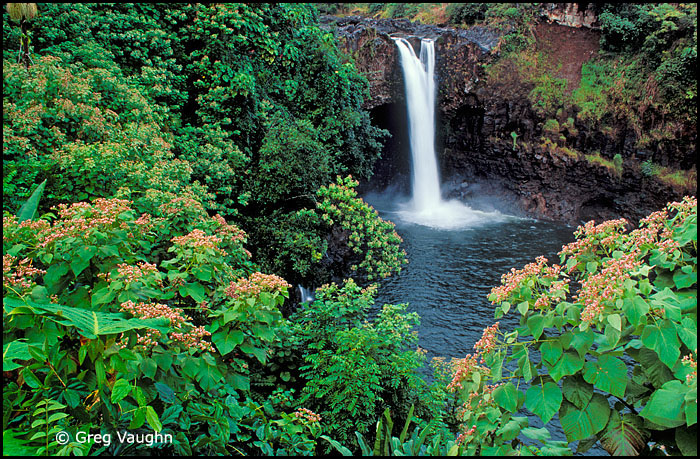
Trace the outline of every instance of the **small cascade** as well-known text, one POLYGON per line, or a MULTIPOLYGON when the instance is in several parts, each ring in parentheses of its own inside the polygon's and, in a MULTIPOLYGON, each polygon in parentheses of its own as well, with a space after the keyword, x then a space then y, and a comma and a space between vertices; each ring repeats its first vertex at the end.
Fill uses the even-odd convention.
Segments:
POLYGON ((298 289, 300 294, 301 302, 302 303, 313 302, 315 299, 313 292, 307 289, 300 285, 298 285, 298 289))
POLYGON ((435 116, 436 96, 435 73, 435 41, 430 39, 421 39, 420 57, 417 56, 411 44, 405 38, 393 38, 399 50, 400 60, 405 81, 409 126, 409 135, 411 152, 412 196, 411 201, 398 213, 404 221, 442 229, 454 229, 492 220, 501 216, 499 213, 488 213, 474 210, 456 200, 443 201, 441 194, 437 160, 435 150, 435 116))

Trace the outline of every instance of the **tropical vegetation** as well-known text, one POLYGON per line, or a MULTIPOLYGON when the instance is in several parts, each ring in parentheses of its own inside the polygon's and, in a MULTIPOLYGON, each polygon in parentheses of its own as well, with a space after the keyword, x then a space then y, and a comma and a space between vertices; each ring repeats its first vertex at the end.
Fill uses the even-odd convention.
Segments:
MULTIPOLYGON (((419 317, 404 304, 374 305, 379 282, 400 272, 407 260, 395 228, 357 194, 358 179, 368 180, 387 133, 373 125, 364 107, 368 83, 319 24, 319 11, 311 4, 49 4, 8 4, 3 16, 3 389, 3 455, 314 455, 332 453, 378 455, 572 454, 599 442, 610 454, 694 454, 697 432, 697 199, 689 197, 645 218, 634 231, 624 219, 582 225, 555 265, 541 258, 519 270, 513 269, 491 293, 496 320, 509 313, 520 316, 520 327, 512 331, 489 325, 471 355, 451 361, 432 360, 433 378, 424 379, 425 351, 416 346, 419 317), (299 304, 294 294, 298 285, 315 288, 315 299, 299 304), (552 441, 550 430, 557 418, 567 441, 552 441), (545 427, 529 425, 536 416, 545 427)), ((640 47, 645 41, 623 28, 620 37, 610 34, 610 46, 640 47)), ((412 4, 392 4, 395 17, 412 4)), ((465 7, 459 14, 465 24, 472 10, 465 7)), ((475 21, 493 10, 474 10, 475 21)))

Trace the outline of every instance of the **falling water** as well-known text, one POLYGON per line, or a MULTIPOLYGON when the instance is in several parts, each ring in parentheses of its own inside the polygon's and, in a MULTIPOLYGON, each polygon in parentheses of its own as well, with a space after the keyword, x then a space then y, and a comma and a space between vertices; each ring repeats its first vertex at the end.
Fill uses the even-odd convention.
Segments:
POLYGON ((406 95, 409 117, 409 129, 412 160, 412 171, 413 209, 418 212, 435 208, 441 201, 438 171, 434 148, 434 122, 435 93, 434 70, 435 57, 434 42, 429 40, 421 40, 420 60, 416 55, 410 43, 402 38, 394 39, 400 51, 400 57, 405 79, 406 95))
POLYGON ((394 38, 399 50, 401 64, 403 71, 405 82, 409 124, 409 131, 412 165, 412 201, 398 213, 404 220, 422 225, 446 229, 470 226, 478 222, 489 221, 503 217, 498 213, 489 213, 473 210, 457 200, 445 201, 441 196, 439 175, 435 151, 435 44, 433 40, 421 39, 420 59, 415 53, 411 44, 405 38, 394 38))

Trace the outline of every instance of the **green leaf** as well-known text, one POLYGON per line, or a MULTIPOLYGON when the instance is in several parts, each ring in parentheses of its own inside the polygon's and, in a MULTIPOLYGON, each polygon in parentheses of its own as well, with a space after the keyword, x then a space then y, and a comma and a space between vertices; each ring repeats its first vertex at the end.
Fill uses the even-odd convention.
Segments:
POLYGON ((672 370, 680 355, 680 343, 677 336, 676 329, 669 320, 665 319, 658 325, 646 325, 643 330, 641 336, 642 343, 649 348, 655 351, 659 357, 659 359, 672 370))
POLYGON ((231 375, 233 384, 232 385, 236 390, 246 391, 250 390, 250 378, 241 374, 235 373, 231 375))
POLYGON ((607 321, 615 330, 620 331, 622 330, 622 326, 621 317, 617 314, 611 314, 607 316, 607 321))
POLYGON ((649 433, 643 426, 643 420, 633 413, 626 413, 621 417, 618 412, 613 411, 607 427, 601 438, 601 445, 611 456, 639 456, 646 445, 649 433))
POLYGON ((567 350, 563 354, 557 363, 550 369, 550 375, 554 380, 555 382, 560 380, 563 376, 575 374, 583 368, 584 363, 584 359, 580 357, 577 353, 567 350))
POLYGON ((265 364, 266 360, 266 349, 261 348, 245 343, 240 348, 244 353, 249 354, 253 354, 261 363, 265 364))
POLYGON ((139 406, 140 407, 144 407, 147 403, 145 395, 141 387, 137 386, 132 386, 132 390, 133 396, 139 406))
POLYGON ((104 363, 101 357, 99 357, 95 360, 94 365, 95 363, 95 368, 96 378, 98 385, 104 385, 106 381, 106 376, 105 372, 104 363))
POLYGON ((26 384, 33 389, 36 389, 42 386, 42 384, 38 377, 31 371, 29 367, 25 367, 22 371, 22 376, 26 384))
POLYGON ((584 366, 583 376, 586 382, 590 383, 602 391, 610 393, 620 398, 624 397, 626 387, 628 378, 626 365, 616 357, 605 354, 600 356, 597 362, 587 361, 584 366))
POLYGON ((697 426, 693 426, 691 429, 681 428, 675 429, 675 437, 676 443, 680 450, 683 456, 693 457, 697 457, 697 426))
POLYGON ((669 428, 679 427, 685 423, 684 411, 682 409, 686 388, 685 391, 681 382, 677 380, 673 380, 666 383, 652 394, 648 402, 639 414, 642 417, 656 424, 669 428))
POLYGON ((547 382, 540 386, 531 386, 527 391, 525 395, 525 405, 529 410, 540 418, 544 424, 550 421, 560 408, 563 399, 561 391, 557 384, 551 382, 547 382))
POLYGON ((53 320, 64 325, 76 327, 82 336, 88 339, 94 339, 98 336, 119 333, 135 329, 154 328, 163 330, 167 332, 170 321, 166 318, 140 319, 126 319, 122 313, 105 313, 67 306, 52 304, 40 304, 16 298, 7 298, 3 300, 5 305, 12 307, 28 306, 38 315, 51 314, 53 320))
POLYGON ((551 433, 545 427, 539 428, 529 427, 525 427, 527 428, 522 429, 522 434, 528 438, 541 441, 543 442, 547 440, 551 437, 551 433))
POLYGON ((676 329, 679 337, 682 342, 690 349, 695 349, 697 346, 697 322, 689 317, 684 317, 681 322, 680 325, 676 325, 676 329))
POLYGON ((515 412, 517 408, 517 404, 518 398, 517 393, 518 391, 511 381, 506 384, 501 385, 496 388, 493 392, 494 399, 498 405, 507 411, 511 412, 515 412))
POLYGON ((542 456, 573 456, 573 452, 566 442, 560 441, 547 441, 540 450, 542 456))
POLYGON ((566 399, 580 409, 583 409, 590 401, 594 392, 593 386, 584 381, 581 375, 576 375, 574 376, 570 376, 563 380, 562 389, 563 394, 566 399))
POLYGON ((18 368, 21 368, 23 365, 13 361, 14 359, 23 360, 31 360, 32 356, 29 352, 29 344, 23 339, 18 339, 4 344, 3 349, 3 371, 11 371, 18 368))
POLYGON ((222 356, 231 352, 244 341, 245 335, 243 331, 235 330, 228 331, 228 327, 221 329, 212 335, 212 342, 217 348, 222 356))
POLYGON ((639 296, 635 296, 634 298, 624 298, 622 308, 622 310, 630 324, 634 326, 639 326, 642 322, 642 317, 646 316, 650 308, 645 299, 639 296))
POLYGON ((496 431, 496 435, 500 436, 504 441, 509 441, 514 439, 523 431, 524 434, 523 426, 527 426, 527 418, 515 417, 511 419, 503 426, 496 431), (523 424, 523 419, 525 420, 523 424))
POLYGON ((529 302, 527 301, 523 301, 517 305, 517 310, 523 315, 528 311, 529 307, 529 302))
POLYGON ((206 292, 204 286, 197 282, 188 283, 180 287, 180 294, 184 297, 189 296, 199 303, 206 299, 206 292))
POLYGON ((115 383, 112 389, 111 400, 112 403, 117 403, 125 398, 131 391, 131 386, 129 382, 123 379, 118 379, 115 383))
POLYGON ((594 341, 594 333, 590 328, 580 332, 579 328, 574 330, 571 335, 571 341, 569 347, 575 349, 578 353, 580 357, 582 357, 589 352, 594 341))
POLYGON ((26 435, 24 432, 16 432, 10 429, 3 430, 3 440, 2 442, 3 456, 27 457, 36 455, 36 447, 26 447, 30 442, 19 437, 26 435))
POLYGON ((162 401, 166 403, 175 403, 176 399, 174 391, 167 385, 157 381, 154 385, 162 401))
POLYGON ((541 344, 539 349, 541 354, 542 360, 545 364, 550 367, 556 363, 563 354, 561 343, 558 341, 546 341, 541 344))
POLYGON ((638 358, 643 371, 654 387, 659 388, 668 381, 673 380, 673 375, 667 366, 662 362, 660 360, 657 353, 643 346, 639 351, 638 358))
POLYGON ((534 338, 537 339, 541 336, 544 328, 545 321, 545 317, 541 314, 535 314, 528 318, 527 325, 534 338))
POLYGON ((216 366, 206 364, 201 365, 197 374, 196 378, 203 390, 208 391, 214 388, 223 378, 223 376, 216 366))
POLYGON ((146 418, 146 407, 139 407, 134 413, 133 417, 130 422, 128 427, 131 431, 131 429, 137 429, 141 427, 144 423, 146 418))
POLYGON ((337 441, 325 435, 321 435, 320 438, 322 438, 327 441, 339 452, 344 456, 352 456, 353 454, 349 449, 343 446, 337 441))
POLYGON ((36 215, 39 203, 47 181, 45 178, 34 191, 30 197, 20 208, 17 214, 19 224, 20 223, 27 220, 32 220, 36 215))
POLYGON ((155 377, 158 368, 156 363, 153 359, 149 358, 145 358, 140 364, 140 368, 143 374, 148 377, 152 379, 155 377))
POLYGON ((680 270, 675 270, 673 277, 673 281, 677 289, 682 289, 687 288, 697 283, 697 272, 692 271, 687 273, 680 270))
POLYGON ((145 417, 149 424, 155 432, 160 432, 163 428, 158 416, 153 407, 149 406, 145 406, 146 410, 145 417))
POLYGON ((599 394, 594 394, 587 406, 581 410, 567 402, 562 402, 559 418, 566 437, 569 442, 584 439, 601 431, 607 424, 611 412, 607 399, 599 394))

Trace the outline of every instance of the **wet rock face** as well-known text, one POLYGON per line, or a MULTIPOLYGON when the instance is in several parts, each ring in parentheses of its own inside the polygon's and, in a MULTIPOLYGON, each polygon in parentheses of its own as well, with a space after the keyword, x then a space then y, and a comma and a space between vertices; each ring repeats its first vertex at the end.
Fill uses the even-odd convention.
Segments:
MULTIPOLYGON (((365 102, 375 124, 393 133, 377 166, 371 184, 363 184, 361 189, 381 189, 391 184, 405 190, 409 185, 410 169, 403 79, 398 50, 391 37, 405 37, 419 51, 421 37, 436 39, 436 77, 438 81, 436 142, 443 181, 486 184, 480 189, 491 191, 531 216, 577 224, 583 221, 625 217, 633 221, 663 207, 667 202, 682 198, 682 193, 641 174, 637 162, 629 160, 639 154, 634 149, 634 133, 622 126, 613 137, 576 125, 572 132, 561 130, 568 144, 582 151, 597 150, 610 160, 617 152, 625 158, 624 173, 619 177, 604 167, 586 161, 543 149, 541 144, 544 120, 536 114, 528 97, 532 87, 519 79, 517 70, 506 70, 497 83, 486 81, 483 67, 494 60, 500 35, 483 27, 460 30, 411 23, 407 20, 383 20, 358 17, 322 17, 322 25, 335 33, 342 48, 352 56, 358 69, 369 81, 370 99, 365 102), (512 134, 516 134, 517 146, 513 147, 512 134)), ((568 78, 572 88, 578 86, 581 64, 597 51, 597 32, 588 28, 595 24, 586 12, 563 6, 544 10, 552 23, 543 23, 537 30, 537 42, 549 46, 565 60, 560 77, 568 78), (558 50, 562 43, 570 44, 569 48, 558 50), (576 28, 555 24, 562 21, 576 28)), ((451 197, 465 197, 456 192, 451 197)))
POLYGON ((480 63, 490 60, 490 50, 498 44, 499 35, 483 27, 474 27, 468 30, 458 30, 422 24, 413 23, 405 19, 374 19, 355 16, 340 18, 329 16, 321 16, 321 26, 334 32, 342 48, 352 56, 359 71, 368 79, 370 86, 370 99, 365 103, 365 108, 370 109, 386 104, 404 101, 404 90, 398 50, 392 37, 406 37, 418 53, 420 46, 420 37, 436 39, 436 73, 440 86, 439 103, 440 109, 445 112, 456 111, 479 80, 480 63))

